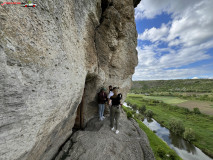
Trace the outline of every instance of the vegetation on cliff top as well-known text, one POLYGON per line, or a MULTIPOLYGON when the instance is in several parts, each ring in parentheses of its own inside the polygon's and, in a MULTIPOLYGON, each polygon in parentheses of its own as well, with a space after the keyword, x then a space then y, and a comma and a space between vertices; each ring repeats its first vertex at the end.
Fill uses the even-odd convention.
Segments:
POLYGON ((181 79, 177 80, 160 80, 142 81, 134 81, 131 90, 131 92, 141 92, 145 93, 162 92, 196 92, 196 93, 200 92, 204 93, 209 93, 213 92, 213 79, 181 79))
POLYGON ((188 79, 186 80, 163 80, 143 81, 134 81, 132 87, 130 91, 131 93, 151 95, 152 96, 169 96, 178 97, 182 99, 193 100, 212 101, 213 101, 213 80, 211 79, 188 79))

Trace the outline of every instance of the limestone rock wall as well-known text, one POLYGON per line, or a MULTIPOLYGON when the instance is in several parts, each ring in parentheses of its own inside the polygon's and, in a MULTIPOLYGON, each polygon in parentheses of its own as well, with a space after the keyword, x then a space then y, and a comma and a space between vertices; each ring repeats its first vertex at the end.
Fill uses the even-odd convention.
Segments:
POLYGON ((131 86, 131 77, 134 72, 134 68, 137 64, 136 40, 137 36, 134 19, 134 7, 139 2, 134 0, 42 0, 38 1, 33 1, 37 3, 37 8, 27 8, 16 5, 8 5, 0 6, 0 159, 9 160, 17 159, 24 160, 47 160, 52 158, 67 138, 71 135, 73 126, 75 122, 77 108, 82 98, 85 87, 84 100, 84 119, 85 123, 97 114, 97 108, 96 95, 101 87, 110 85, 119 86, 125 98, 127 92, 131 86))

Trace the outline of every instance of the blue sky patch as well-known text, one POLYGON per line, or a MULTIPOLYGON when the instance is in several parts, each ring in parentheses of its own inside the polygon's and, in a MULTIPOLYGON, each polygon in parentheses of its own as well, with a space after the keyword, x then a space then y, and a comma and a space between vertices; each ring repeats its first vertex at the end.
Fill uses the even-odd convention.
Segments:
POLYGON ((209 17, 208 13, 212 13, 213 1, 205 1, 202 6, 198 7, 197 8, 199 1, 190 1, 177 3, 174 1, 164 1, 159 6, 159 2, 155 0, 143 0, 143 4, 139 4, 138 8, 136 8, 137 13, 136 20, 136 27, 138 34, 138 43, 137 47, 138 53, 139 63, 135 70, 135 74, 133 76, 133 80, 149 80, 172 79, 181 79, 198 77, 199 78, 213 78, 213 31, 212 27, 213 23, 213 17, 209 17), (202 40, 206 38, 206 42, 202 40))

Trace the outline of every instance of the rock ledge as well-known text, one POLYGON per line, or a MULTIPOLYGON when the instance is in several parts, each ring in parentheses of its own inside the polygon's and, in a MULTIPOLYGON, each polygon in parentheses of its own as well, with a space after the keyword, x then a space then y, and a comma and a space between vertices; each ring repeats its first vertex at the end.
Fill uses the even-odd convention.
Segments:
POLYGON ((109 116, 103 121, 99 121, 98 118, 93 118, 88 124, 84 131, 76 131, 73 135, 68 142, 64 145, 59 153, 55 159, 56 160, 98 160, 100 159, 105 160, 116 160, 120 159, 125 160, 153 160, 155 159, 149 144, 146 134, 139 128, 137 123, 133 120, 127 120, 126 116, 122 113, 120 120, 120 130, 119 134, 114 134, 116 133, 110 130, 109 121, 109 116))

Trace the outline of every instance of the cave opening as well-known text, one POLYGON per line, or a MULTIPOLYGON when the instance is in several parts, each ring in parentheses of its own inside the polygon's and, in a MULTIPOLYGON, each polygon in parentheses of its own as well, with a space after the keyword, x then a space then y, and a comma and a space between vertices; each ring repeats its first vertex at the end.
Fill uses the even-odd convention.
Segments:
POLYGON ((83 94, 82 95, 80 104, 78 106, 76 113, 75 124, 74 122, 73 130, 74 132, 78 130, 83 130, 86 126, 87 121, 93 117, 95 117, 94 116, 96 112, 95 106, 97 106, 98 105, 94 102, 96 98, 94 98, 96 94, 96 80, 97 76, 93 73, 88 73, 86 77, 83 94))
POLYGON ((104 13, 104 12, 107 8, 109 4, 108 0, 102 0, 101 3, 102 13, 104 13))
MULTIPOLYGON (((100 19, 100 23, 101 25, 104 20, 104 18, 103 14, 107 8, 108 8, 109 4, 108 0, 102 0, 101 3, 102 14, 100 19)), ((114 4, 111 2, 110 5, 111 6, 114 4)))
POLYGON ((84 117, 85 105, 85 100, 84 102, 85 96, 85 87, 84 90, 80 104, 78 106, 76 116, 75 123, 73 129, 73 131, 80 130, 78 129, 83 129, 85 125, 84 117))

